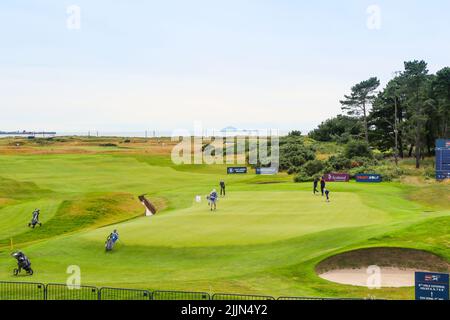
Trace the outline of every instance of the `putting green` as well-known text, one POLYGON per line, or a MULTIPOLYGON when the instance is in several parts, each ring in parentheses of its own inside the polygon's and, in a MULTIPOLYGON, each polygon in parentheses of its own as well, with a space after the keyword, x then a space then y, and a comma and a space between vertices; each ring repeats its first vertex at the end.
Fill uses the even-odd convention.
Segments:
MULTIPOLYGON (((19 278, 24 281, 66 282, 68 265, 78 265, 81 269, 82 283, 87 285, 127 287, 172 290, 251 293, 258 294, 305 296, 364 297, 371 295, 386 298, 413 298, 413 288, 382 289, 375 292, 364 288, 335 284, 319 278, 314 272, 315 264, 328 256, 354 248, 380 246, 400 246, 429 250, 449 260, 450 256, 450 210, 447 203, 436 205, 423 199, 413 201, 408 195, 420 193, 420 187, 391 183, 374 184, 330 183, 331 202, 327 203, 321 196, 312 194, 310 184, 293 184, 288 176, 269 177, 250 175, 225 176, 224 166, 200 167, 173 167, 166 156, 98 155, 54 155, 0 156, 0 280, 18 280, 10 274, 15 264, 9 254, 11 237, 16 248, 24 251, 32 260, 35 276, 19 278), (227 181, 227 197, 219 199, 216 212, 209 211, 205 196, 213 187, 217 187, 220 179, 227 181), (135 196, 143 193, 156 200, 163 210, 153 217, 135 217, 144 211, 135 196), (121 238, 113 252, 106 254, 103 247, 105 238, 114 227, 119 230, 121 238), (26 226, 35 207, 42 208, 43 229, 31 230, 26 226), (201 203, 195 202, 195 195, 202 195, 201 203)), ((434 185, 436 192, 448 197, 448 185, 434 185)))

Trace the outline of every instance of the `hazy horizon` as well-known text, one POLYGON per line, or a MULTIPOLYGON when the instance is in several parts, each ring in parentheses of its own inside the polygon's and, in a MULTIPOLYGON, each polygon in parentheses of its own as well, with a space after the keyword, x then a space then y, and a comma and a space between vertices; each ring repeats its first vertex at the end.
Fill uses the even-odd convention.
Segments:
POLYGON ((304 2, 290 0, 274 1, 215 1, 197 0, 191 1, 171 0, 163 2, 151 1, 73 1, 25 0, 15 3, 0 3, 0 67, 1 113, 0 130, 9 131, 17 130, 71 132, 139 132, 154 130, 168 132, 178 129, 192 130, 194 121, 201 121, 205 128, 220 130, 228 126, 244 129, 275 128, 283 131, 294 130, 309 131, 326 119, 341 113, 339 101, 353 85, 372 76, 379 76, 383 87, 396 71, 402 70, 404 61, 418 59, 427 61, 431 73, 449 65, 450 40, 448 14, 450 3, 445 1, 367 1, 363 0, 304 2))

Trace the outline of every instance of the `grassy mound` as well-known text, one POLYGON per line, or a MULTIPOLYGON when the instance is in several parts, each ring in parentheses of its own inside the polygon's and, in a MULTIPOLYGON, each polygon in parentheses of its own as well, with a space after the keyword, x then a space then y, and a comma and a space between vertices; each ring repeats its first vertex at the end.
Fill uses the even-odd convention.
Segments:
MULTIPOLYGON (((92 229, 126 220, 142 215, 143 210, 142 206, 133 195, 126 193, 109 193, 107 194, 89 194, 81 197, 63 201, 59 206, 55 215, 51 219, 44 223, 42 227, 37 226, 36 228, 14 236, 14 243, 18 246, 24 245, 24 243, 45 239, 85 229, 92 229)), ((10 238, 0 239, 0 246, 5 246, 10 244, 10 238)))

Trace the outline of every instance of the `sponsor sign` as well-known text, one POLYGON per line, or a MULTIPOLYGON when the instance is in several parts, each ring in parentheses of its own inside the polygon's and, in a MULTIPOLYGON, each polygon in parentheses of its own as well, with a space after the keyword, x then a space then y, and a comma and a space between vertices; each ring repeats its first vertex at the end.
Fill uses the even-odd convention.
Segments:
POLYGON ((380 174, 357 174, 355 177, 356 181, 359 182, 367 182, 371 183, 376 182, 381 182, 382 180, 382 178, 380 174))
POLYGON ((438 139, 436 142, 436 148, 445 148, 450 149, 450 139, 438 139))
POLYGON ((449 300, 449 274, 426 272, 415 272, 415 300, 449 300))
POLYGON ((278 168, 272 167, 264 167, 260 168, 256 168, 256 174, 259 175, 276 175, 278 172, 278 168))
POLYGON ((247 167, 228 167, 227 170, 227 174, 246 174, 247 172, 247 167))
POLYGON ((450 179, 450 139, 440 139, 436 141, 436 179, 439 180, 450 179))
POLYGON ((324 180, 327 182, 348 182, 350 177, 349 174, 345 173, 330 173, 324 175, 324 180))

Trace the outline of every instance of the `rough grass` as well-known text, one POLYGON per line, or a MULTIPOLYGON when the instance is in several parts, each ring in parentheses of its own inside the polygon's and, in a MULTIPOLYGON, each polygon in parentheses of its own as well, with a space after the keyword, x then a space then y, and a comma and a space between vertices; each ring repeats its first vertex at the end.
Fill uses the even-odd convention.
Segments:
MULTIPOLYGON (((0 199, 3 199, 3 202, 9 201, 12 199, 27 199, 41 197, 46 197, 52 194, 51 190, 46 189, 42 189, 32 182, 26 181, 19 181, 9 178, 5 178, 0 176, 0 199)), ((0 201, 1 206, 2 201, 0 201)))
POLYGON ((418 202, 423 203, 432 207, 443 208, 449 208, 450 204, 450 185, 446 184, 440 184, 442 185, 435 184, 431 184, 426 186, 422 186, 419 190, 415 190, 408 195, 408 199, 418 202))

